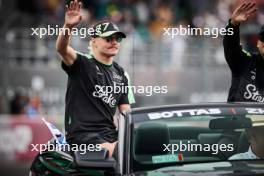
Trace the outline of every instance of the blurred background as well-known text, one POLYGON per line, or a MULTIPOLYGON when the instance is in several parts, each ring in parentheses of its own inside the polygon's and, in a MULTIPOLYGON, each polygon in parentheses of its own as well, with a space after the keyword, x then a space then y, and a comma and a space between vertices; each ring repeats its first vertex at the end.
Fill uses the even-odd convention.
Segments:
MULTIPOLYGON (((172 38, 163 35, 163 27, 179 27, 179 25, 197 27, 224 28, 233 10, 241 1, 231 0, 92 0, 83 0, 82 21, 78 28, 87 27, 99 20, 107 18, 115 22, 127 34, 127 38, 122 41, 122 46, 116 61, 125 68, 130 75, 132 84, 136 86, 168 86, 168 94, 153 94, 149 96, 142 94, 135 94, 136 102, 132 107, 152 106, 168 104, 207 102, 222 102, 226 101, 231 79, 230 71, 225 61, 221 35, 217 39, 209 36, 176 36, 172 38)), ((0 171, 6 175, 27 175, 29 165, 37 152, 30 152, 30 144, 45 143, 51 135, 39 117, 44 117, 58 126, 63 132, 64 102, 67 83, 67 77, 60 65, 60 59, 55 50, 56 35, 40 37, 32 34, 31 28, 38 28, 52 26, 63 27, 65 0, 0 0, 0 66, 0 148, 0 171)), ((264 0, 257 0, 259 12, 241 27, 241 42, 246 50, 254 52, 256 48, 257 35, 261 24, 264 24, 264 0)), ((88 53, 88 44, 89 38, 82 38, 78 36, 73 36, 71 43, 75 49, 84 53, 88 53)))

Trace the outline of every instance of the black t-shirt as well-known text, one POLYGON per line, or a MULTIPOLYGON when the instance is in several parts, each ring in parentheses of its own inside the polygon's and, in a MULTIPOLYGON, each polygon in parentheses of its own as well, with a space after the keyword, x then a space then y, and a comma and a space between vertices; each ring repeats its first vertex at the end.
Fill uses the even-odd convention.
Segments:
POLYGON ((232 83, 231 87, 229 91, 228 100, 230 102, 264 102, 264 59, 259 53, 253 54, 247 52, 243 50, 240 44, 239 30, 239 26, 234 26, 229 22, 226 28, 227 30, 231 28, 233 29, 235 35, 225 35, 223 44, 224 44, 225 57, 228 64, 231 70, 232 74, 232 83))
POLYGON ((72 66, 68 66, 62 62, 62 68, 68 75, 68 82, 66 96, 65 123, 66 137, 68 142, 74 141, 79 136, 84 136, 89 139, 94 140, 93 138, 101 138, 107 141, 112 142, 117 139, 117 132, 113 121, 113 117, 116 111, 118 105, 125 104, 129 104, 128 98, 128 94, 125 92, 116 93, 107 88, 115 86, 114 84, 121 86, 128 86, 128 81, 123 69, 115 62, 111 65, 105 65, 99 62, 90 55, 84 55, 77 52, 77 58, 72 66))

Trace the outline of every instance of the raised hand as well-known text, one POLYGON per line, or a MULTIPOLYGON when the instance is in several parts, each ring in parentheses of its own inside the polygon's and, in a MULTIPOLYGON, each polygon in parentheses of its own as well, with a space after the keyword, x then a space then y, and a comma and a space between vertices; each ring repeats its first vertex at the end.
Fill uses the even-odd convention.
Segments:
POLYGON ((78 25, 82 18, 80 13, 81 5, 82 5, 80 1, 79 3, 78 0, 73 0, 75 1, 71 1, 69 7, 67 4, 65 7, 65 25, 70 28, 73 28, 74 26, 78 25))
POLYGON ((241 23, 242 22, 244 22, 257 11, 256 3, 252 2, 246 2, 244 3, 235 9, 231 17, 231 22, 233 25, 237 25, 241 23))

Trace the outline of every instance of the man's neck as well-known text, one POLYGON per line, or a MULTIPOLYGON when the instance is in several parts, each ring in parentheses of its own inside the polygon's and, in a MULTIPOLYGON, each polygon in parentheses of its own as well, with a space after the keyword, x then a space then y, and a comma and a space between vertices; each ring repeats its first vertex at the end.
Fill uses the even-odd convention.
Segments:
POLYGON ((93 53, 93 55, 97 61, 98 61, 103 64, 107 65, 111 65, 113 62, 113 57, 109 57, 102 54, 97 53, 93 53))

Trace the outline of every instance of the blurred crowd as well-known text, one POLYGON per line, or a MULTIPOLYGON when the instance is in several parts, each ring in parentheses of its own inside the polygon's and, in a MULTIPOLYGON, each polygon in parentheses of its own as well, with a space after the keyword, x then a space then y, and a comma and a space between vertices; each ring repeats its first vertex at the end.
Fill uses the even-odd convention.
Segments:
POLYGON ((17 91, 13 96, 9 104, 10 108, 10 114, 15 115, 27 115, 27 117, 32 118, 34 118, 34 116, 39 115, 41 112, 41 104, 40 97, 37 95, 33 95, 29 96, 21 92, 17 91))
MULTIPOLYGON (((111 20, 118 24, 123 31, 129 36, 133 36, 132 40, 127 40, 125 47, 125 53, 121 53, 122 58, 128 58, 132 52, 137 51, 135 57, 139 53, 152 53, 156 51, 165 54, 157 57, 167 58, 160 64, 167 65, 169 64, 182 66, 182 57, 187 58, 185 51, 194 51, 189 53, 191 56, 197 52, 195 47, 204 46, 208 44, 203 44, 205 37, 193 36, 180 36, 173 40, 163 37, 164 32, 163 28, 185 26, 204 28, 224 28, 231 15, 231 13, 237 5, 244 1, 253 1, 251 0, 236 0, 232 1, 228 0, 141 0, 82 0, 83 5, 82 14, 82 21, 79 27, 88 27, 98 21, 106 18, 111 20), (179 60, 175 61, 176 55, 179 60), (191 41, 186 41, 191 38, 191 41), (134 45, 131 47, 131 42, 134 45), (161 51, 157 50, 159 47, 161 51)), ((70 0, 28 0, 22 1, 16 0, 16 8, 23 14, 28 14, 33 20, 31 25, 26 22, 27 28, 28 25, 37 27, 44 26, 49 24, 62 26, 64 19, 64 10, 65 4, 70 2, 70 0)), ((259 30, 260 25, 264 23, 264 0, 256 0, 259 10, 255 17, 245 24, 241 32, 243 35, 242 40, 245 48, 251 51, 256 51, 257 34, 259 30)), ((221 37, 213 40, 209 46, 217 45, 213 55, 219 56, 216 60, 221 60, 223 56, 221 37)), ((82 51, 87 48, 87 39, 73 38, 72 43, 73 47, 82 51)), ((190 58, 185 62, 195 63, 197 59, 190 58)), ((143 64, 142 59, 134 63, 143 64)), ((125 61, 121 64, 129 65, 129 61, 125 61)), ((53 36, 54 41, 57 36, 53 36)), ((147 60, 145 63, 152 62, 147 60)), ((46 44, 46 47, 50 46, 46 44)), ((52 55, 46 58, 54 56, 52 55)))
MULTIPOLYGON (((99 0, 93 1, 87 0, 83 0, 83 23, 88 25, 96 21, 106 18, 106 17, 117 23, 122 25, 123 29, 128 33, 133 32, 137 32, 142 38, 147 39, 150 37, 158 37, 163 27, 176 26, 180 24, 190 25, 193 27, 223 27, 229 17, 231 12, 237 4, 241 2, 240 0, 235 1, 225 0, 145 0, 99 0)), ((37 22, 42 23, 39 19, 48 18, 55 21, 63 22, 64 14, 64 9, 65 3, 69 3, 70 0, 29 0, 21 1, 17 0, 17 8, 22 12, 33 14, 38 19, 37 22)), ((252 23, 257 23, 264 24, 263 13, 257 13, 257 16, 252 23)), ((264 0, 257 0, 259 7, 259 12, 263 10, 264 0)))
MULTIPOLYGON (((189 37, 183 36, 178 37, 173 40, 162 37, 163 28, 183 26, 220 28, 224 27, 235 7, 244 0, 82 0, 83 6, 81 13, 83 18, 79 27, 88 27, 99 20, 107 18, 117 23, 124 32, 129 36, 122 44, 119 57, 123 59, 117 61, 130 73, 133 84, 148 85, 154 85, 165 84, 169 86, 171 95, 167 99, 173 99, 173 103, 188 102, 190 92, 194 91, 186 89, 180 81, 186 83, 185 79, 193 79, 193 84, 185 87, 196 89, 195 91, 211 92, 227 90, 223 87, 220 89, 217 83, 227 79, 225 78, 219 78, 221 81, 209 82, 211 80, 216 80, 209 77, 198 82, 195 76, 204 75, 214 76, 211 74, 206 74, 209 67, 216 70, 222 67, 221 73, 225 73, 226 63, 224 59, 222 43, 222 38, 212 39, 196 36, 189 37), (193 72, 186 72, 190 67, 193 72), (196 69, 192 69, 194 65, 196 69), (217 65, 217 69, 213 68, 217 65), (198 88, 201 83, 200 90, 198 88)), ((44 27, 48 25, 57 25, 62 26, 64 19, 64 6, 71 0, 2 0, 0 4, 0 20, 3 24, 0 29, 0 40, 1 38, 0 46, 5 49, 1 49, 0 53, 4 57, 0 58, 0 62, 11 66, 14 70, 22 68, 22 61, 26 61, 24 65, 28 64, 28 67, 24 67, 24 71, 38 66, 45 72, 56 74, 53 69, 58 70, 59 65, 56 52, 54 48, 56 37, 43 39, 34 38, 28 34, 31 27, 44 27), (37 65, 37 61, 41 61, 41 64, 37 65)), ((40 113, 42 100, 36 95, 30 96, 23 94, 17 93, 12 96, 8 96, 7 91, 9 86, 15 89, 17 85, 8 80, 6 84, 0 83, 0 114, 7 111, 2 109, 8 109, 11 114, 35 114, 40 113), (2 108, 8 105, 8 108, 2 108)), ((264 23, 264 0, 256 0, 259 10, 255 17, 241 28, 242 40, 246 49, 253 51, 256 47, 257 34, 259 30, 260 25, 264 23)), ((82 39, 73 37, 72 42, 73 46, 81 50, 83 48, 87 49, 88 44, 87 39, 82 39)), ((55 82, 49 84, 55 87, 59 85, 54 84, 60 81, 65 77, 60 77, 46 76, 47 88, 51 79, 55 82)), ((5 73, 5 76, 0 77, 2 83, 11 74, 10 70, 1 70, 0 74, 5 73)), ((161 104, 168 104, 167 100, 152 101, 161 104)), ((43 107, 47 104, 55 109, 59 109, 51 103, 43 103, 43 107)), ((66 83, 62 82, 59 84, 65 87, 66 83)), ((64 104, 59 103, 59 107, 63 108, 64 104)), ((64 96, 64 91, 59 87, 63 94, 64 96)))

